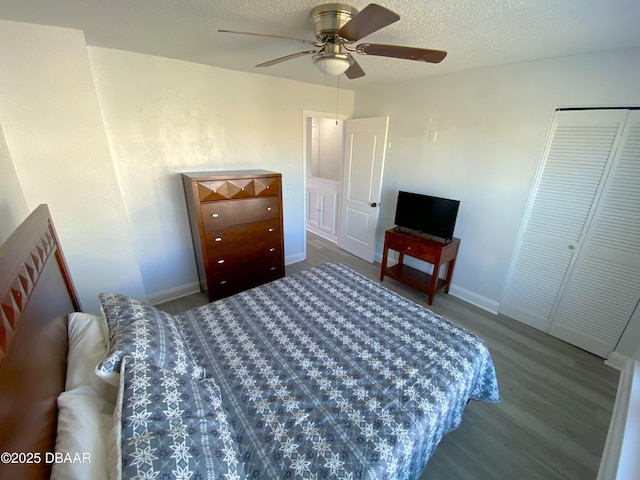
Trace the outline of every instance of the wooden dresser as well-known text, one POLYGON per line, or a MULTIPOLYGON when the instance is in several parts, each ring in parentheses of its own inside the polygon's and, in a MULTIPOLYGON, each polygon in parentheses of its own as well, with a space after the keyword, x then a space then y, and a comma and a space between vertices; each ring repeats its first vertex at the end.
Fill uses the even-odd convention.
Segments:
POLYGON ((207 292, 210 302, 284 276, 284 240, 282 206, 282 174, 261 170, 240 170, 236 171, 219 171, 182 174, 201 288, 207 292))

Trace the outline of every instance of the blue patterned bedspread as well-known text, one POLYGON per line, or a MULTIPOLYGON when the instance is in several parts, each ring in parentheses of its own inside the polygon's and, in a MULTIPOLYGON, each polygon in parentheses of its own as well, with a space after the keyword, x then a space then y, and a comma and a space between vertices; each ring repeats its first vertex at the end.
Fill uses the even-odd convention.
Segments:
POLYGON ((325 264, 176 316, 196 361, 218 382, 229 420, 236 433, 240 459, 249 478, 298 478, 347 479, 418 478, 443 435, 459 426, 468 399, 499 402, 498 386, 491 357, 483 341, 479 337, 340 264, 325 264))

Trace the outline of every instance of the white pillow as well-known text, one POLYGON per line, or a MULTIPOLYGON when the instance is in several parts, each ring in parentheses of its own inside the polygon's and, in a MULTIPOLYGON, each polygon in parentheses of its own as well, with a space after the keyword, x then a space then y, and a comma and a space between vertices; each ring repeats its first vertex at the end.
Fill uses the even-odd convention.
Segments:
POLYGON ((114 404, 117 393, 116 388, 108 384, 96 375, 95 370, 96 366, 105 359, 108 349, 108 335, 106 323, 103 317, 93 315, 80 312, 69 314, 68 333, 69 350, 67 360, 66 391, 71 391, 82 387, 83 390, 87 388, 96 396, 105 399, 114 404))
POLYGON ((108 460, 108 443, 109 433, 113 426, 113 415, 107 412, 113 408, 109 401, 93 396, 78 392, 86 391, 86 387, 79 387, 72 392, 64 392, 59 396, 57 401, 59 409, 55 456, 46 460, 53 461, 51 479, 58 480, 83 480, 87 479, 98 480, 105 480, 109 479, 108 460))

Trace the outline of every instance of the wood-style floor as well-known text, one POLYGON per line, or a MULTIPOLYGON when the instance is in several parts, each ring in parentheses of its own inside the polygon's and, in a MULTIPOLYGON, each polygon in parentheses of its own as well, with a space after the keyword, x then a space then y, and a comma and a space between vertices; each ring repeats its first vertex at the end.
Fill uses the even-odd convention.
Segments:
MULTIPOLYGON (((471 401, 467 407, 461 426, 443 439, 427 466, 420 480, 492 480, 541 479, 586 480, 596 478, 614 403, 619 373, 606 365, 602 359, 502 315, 494 315, 449 295, 438 293, 430 309, 482 336, 490 349, 497 373, 502 400, 498 405, 471 401)), ((287 275, 326 262, 340 262, 378 282, 381 264, 370 264, 340 249, 334 244, 307 232, 307 260, 286 267, 287 275)), ((174 314, 204 304, 207 300, 204 294, 196 294, 158 306, 174 314)), ((426 296, 385 277, 383 285, 427 307, 426 296)))

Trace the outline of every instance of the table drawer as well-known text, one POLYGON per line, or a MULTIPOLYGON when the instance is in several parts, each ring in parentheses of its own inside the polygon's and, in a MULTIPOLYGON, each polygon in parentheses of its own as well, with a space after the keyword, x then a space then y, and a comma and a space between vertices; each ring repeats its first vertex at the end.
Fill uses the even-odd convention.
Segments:
POLYGON ((409 239, 392 235, 387 236, 388 248, 410 256, 412 256, 428 262, 433 262, 435 259, 435 255, 433 249, 428 246, 413 241, 409 239))
POLYGON ((205 229, 237 224, 280 218, 279 197, 260 197, 258 198, 249 198, 241 200, 230 200, 214 202, 210 202, 201 204, 202 223, 205 229))

